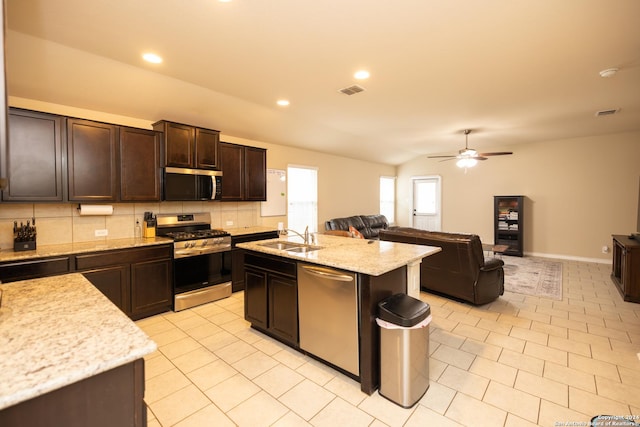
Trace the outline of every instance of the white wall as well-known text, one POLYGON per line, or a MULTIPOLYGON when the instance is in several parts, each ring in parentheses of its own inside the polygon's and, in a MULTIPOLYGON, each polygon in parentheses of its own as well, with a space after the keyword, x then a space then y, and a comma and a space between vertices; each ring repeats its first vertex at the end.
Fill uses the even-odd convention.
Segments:
POLYGON ((411 225, 411 177, 423 175, 442 175, 443 197, 443 231, 458 231, 478 234, 483 242, 493 243, 493 195, 526 195, 524 245, 525 253, 609 262, 612 256, 601 252, 602 246, 611 246, 611 234, 627 234, 635 231, 638 205, 638 182, 640 174, 640 133, 636 132, 490 148, 483 151, 513 151, 515 155, 490 158, 464 173, 453 161, 443 162, 423 156, 398 167, 398 193, 397 216, 400 225, 411 225))

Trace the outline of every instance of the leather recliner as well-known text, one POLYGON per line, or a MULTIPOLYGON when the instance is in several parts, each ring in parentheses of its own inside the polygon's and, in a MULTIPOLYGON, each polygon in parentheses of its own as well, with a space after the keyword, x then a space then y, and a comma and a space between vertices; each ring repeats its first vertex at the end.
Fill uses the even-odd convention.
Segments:
POLYGON ((349 231, 349 227, 352 226, 362 234, 367 239, 377 239, 380 231, 388 228, 388 221, 386 216, 377 214, 379 215, 360 215, 342 218, 337 218, 331 219, 325 222, 325 230, 340 230, 349 231))
POLYGON ((503 269, 504 261, 496 258, 485 259, 480 238, 474 234, 463 234, 439 232, 433 232, 411 228, 396 227, 388 230, 384 230, 379 233, 380 240, 441 247, 442 251, 424 258, 421 263, 420 270, 420 283, 421 289, 445 295, 477 305, 485 304, 494 300, 504 293, 504 273, 503 269))

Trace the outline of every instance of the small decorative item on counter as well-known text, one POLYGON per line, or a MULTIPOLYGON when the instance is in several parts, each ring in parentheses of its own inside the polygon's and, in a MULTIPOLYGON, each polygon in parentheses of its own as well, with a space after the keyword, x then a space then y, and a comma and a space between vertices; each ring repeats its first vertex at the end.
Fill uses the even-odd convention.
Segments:
POLYGON ((14 236, 14 251, 36 250, 36 227, 35 225, 36 221, 34 216, 31 221, 27 220, 25 225, 21 222, 19 227, 16 220, 14 222, 14 226, 13 230, 14 236))
POLYGON ((136 222, 134 232, 134 237, 136 238, 140 238, 142 235, 142 230, 138 219, 136 222))
POLYGON ((156 236, 156 230, 157 220, 155 216, 154 216, 152 212, 144 212, 144 238, 152 238, 156 236))

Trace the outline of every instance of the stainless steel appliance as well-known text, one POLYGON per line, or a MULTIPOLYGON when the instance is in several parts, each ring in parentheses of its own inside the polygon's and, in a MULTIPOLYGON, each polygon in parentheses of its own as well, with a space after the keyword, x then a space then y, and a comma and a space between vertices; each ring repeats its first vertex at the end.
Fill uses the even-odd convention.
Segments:
POLYGON ((173 267, 174 281, 174 310, 179 311, 230 296, 232 291, 231 278, 231 238, 229 233, 225 231, 211 228, 210 213, 194 213, 192 214, 158 214, 156 232, 158 236, 171 237, 174 241, 174 263, 173 267))
POLYGON ((211 200, 220 200, 222 192, 222 171, 166 167, 164 171, 164 190, 163 195, 165 201, 188 201, 211 200))
POLYGON ((302 263, 298 263, 299 340, 301 349, 328 362, 337 367, 356 376, 359 376, 358 291, 357 278, 356 273, 302 263))

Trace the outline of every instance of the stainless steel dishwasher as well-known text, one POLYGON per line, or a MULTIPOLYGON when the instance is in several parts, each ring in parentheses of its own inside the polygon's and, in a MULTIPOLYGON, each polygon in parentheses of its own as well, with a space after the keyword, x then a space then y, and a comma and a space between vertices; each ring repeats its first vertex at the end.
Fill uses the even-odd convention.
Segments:
POLYGON ((298 280, 299 332, 300 348, 354 375, 359 376, 358 307, 357 277, 355 273, 310 264, 298 263, 298 280))

